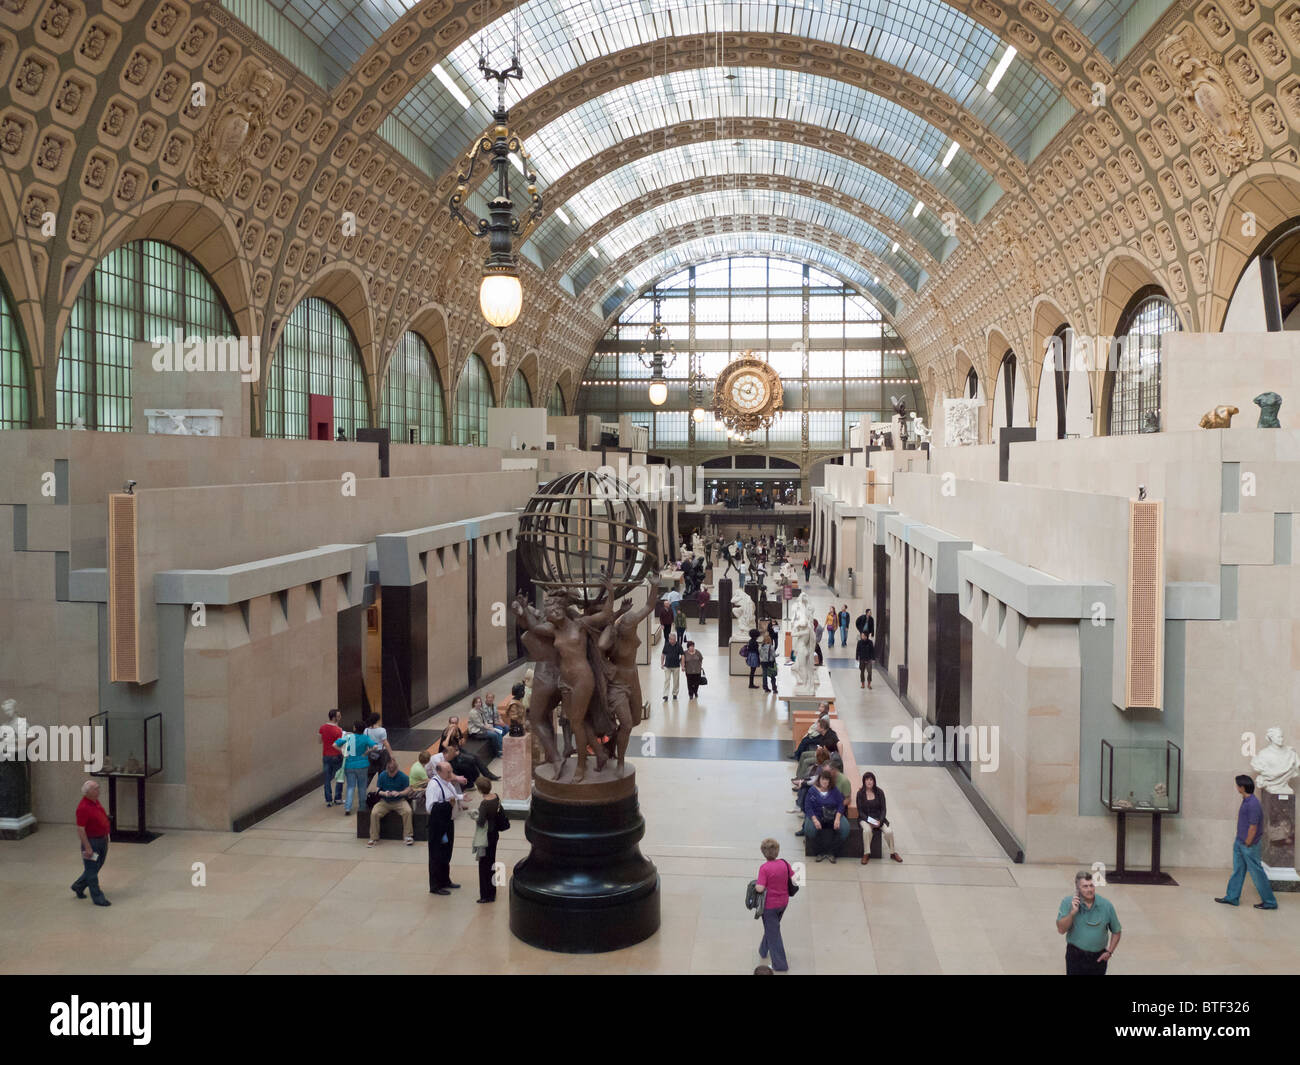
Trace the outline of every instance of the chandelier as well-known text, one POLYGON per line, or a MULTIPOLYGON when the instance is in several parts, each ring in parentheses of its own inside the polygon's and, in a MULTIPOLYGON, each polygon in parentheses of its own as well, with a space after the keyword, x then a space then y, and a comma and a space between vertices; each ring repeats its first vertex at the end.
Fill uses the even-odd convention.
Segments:
POLYGON ((512 238, 521 232, 521 219, 515 216, 510 187, 510 156, 517 155, 527 182, 526 191, 533 204, 527 221, 531 223, 541 217, 542 201, 537 189, 537 176, 519 138, 510 132, 508 111, 505 101, 505 83, 507 79, 521 79, 523 72, 518 56, 518 37, 513 44, 510 66, 500 71, 488 66, 486 50, 481 51, 478 66, 486 80, 498 82, 498 96, 493 133, 482 136, 466 157, 467 168, 458 175, 457 185, 448 202, 451 214, 473 237, 489 237, 489 250, 480 287, 480 307, 485 319, 494 327, 504 328, 516 322, 522 308, 522 289, 512 238), (496 179, 496 192, 488 204, 490 219, 469 219, 462 210, 479 156, 488 157, 496 179))
POLYGON ((670 339, 667 327, 661 321, 661 297, 656 293, 653 298, 653 322, 641 344, 638 356, 642 364, 651 370, 651 381, 648 391, 648 398, 653 405, 660 406, 668 399, 668 388, 665 376, 665 368, 675 360, 676 356, 675 344, 670 339), (666 338, 669 342, 669 349, 666 358, 661 345, 666 338), (653 346, 653 353, 647 351, 647 342, 653 346))
POLYGON ((752 351, 746 351, 723 369, 714 386, 713 407, 715 426, 725 430, 728 436, 748 443, 752 434, 765 430, 777 419, 783 400, 783 386, 778 375, 768 362, 755 356, 752 351))

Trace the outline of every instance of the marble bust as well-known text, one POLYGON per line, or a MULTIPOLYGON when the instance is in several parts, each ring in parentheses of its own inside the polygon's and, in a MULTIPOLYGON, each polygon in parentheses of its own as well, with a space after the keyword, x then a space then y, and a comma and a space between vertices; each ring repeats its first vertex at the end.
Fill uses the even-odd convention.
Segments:
POLYGON ((3 720, 0 720, 0 727, 12 728, 16 736, 24 736, 27 730, 27 720, 17 714, 17 701, 11 698, 0 704, 0 709, 3 713, 3 720))
POLYGON ((742 591, 732 607, 732 613, 738 629, 748 637, 748 632, 756 626, 756 611, 753 599, 746 593, 742 591))
POLYGON ((1267 732, 1268 745, 1251 760, 1251 768, 1257 775, 1255 785, 1274 795, 1288 795, 1295 794, 1289 782, 1300 773, 1300 757, 1293 747, 1283 746, 1283 735, 1280 728, 1272 727, 1267 732))

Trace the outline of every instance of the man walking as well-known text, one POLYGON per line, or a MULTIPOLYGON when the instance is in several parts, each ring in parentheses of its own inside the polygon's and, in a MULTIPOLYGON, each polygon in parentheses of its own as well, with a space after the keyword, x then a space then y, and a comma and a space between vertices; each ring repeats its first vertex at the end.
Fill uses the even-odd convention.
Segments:
POLYGON ((1108 963, 1121 939, 1121 925, 1111 902, 1096 894, 1091 872, 1076 873, 1074 895, 1065 897, 1061 902, 1056 923, 1057 932, 1066 936, 1066 975, 1105 975, 1108 963))
POLYGON ((75 817, 83 862, 83 874, 71 886, 71 890, 80 898, 84 898, 87 887, 95 905, 105 907, 111 905, 101 890, 98 880, 98 872, 105 862, 109 843, 110 826, 108 817, 99 801, 99 783, 89 779, 82 786, 82 799, 77 807, 75 817))
POLYGON ((1249 872, 1261 899, 1254 908, 1264 910, 1278 909, 1277 901, 1261 862, 1263 813, 1261 804, 1254 794, 1255 783, 1248 775, 1238 775, 1235 779, 1237 790, 1242 797, 1237 819, 1237 830, 1233 848, 1233 868, 1225 896, 1216 898, 1216 902, 1235 906, 1239 903, 1246 873, 1249 872))
POLYGON ((698 690, 700 677, 703 671, 703 655, 696 648, 695 641, 687 641, 682 659, 688 692, 688 699, 692 700, 696 699, 698 690))
POLYGON ((335 747, 335 741, 343 737, 343 733, 339 721, 341 715, 339 709, 330 709, 328 716, 328 722, 317 729, 322 741, 325 806, 329 808, 343 800, 343 782, 335 782, 336 775, 343 766, 343 756, 340 750, 335 747))
POLYGON ((667 702, 671 685, 672 697, 677 699, 680 683, 681 667, 683 647, 678 641, 676 632, 670 631, 661 653, 661 667, 664 671, 663 690, 663 701, 667 702))
POLYGON ((459 794, 452 780, 453 775, 450 763, 444 760, 437 765, 434 776, 430 778, 426 791, 426 811, 428 815, 428 865, 430 894, 449 895, 450 890, 461 886, 450 881, 450 864, 454 843, 454 817, 459 794))
POLYGON ((804 575, 804 582, 806 586, 809 582, 811 565, 810 559, 806 558, 805 559, 802 564, 804 575))
POLYGON ((841 636, 841 646, 847 646, 847 639, 851 617, 847 604, 843 604, 842 608, 838 615, 838 619, 841 636))

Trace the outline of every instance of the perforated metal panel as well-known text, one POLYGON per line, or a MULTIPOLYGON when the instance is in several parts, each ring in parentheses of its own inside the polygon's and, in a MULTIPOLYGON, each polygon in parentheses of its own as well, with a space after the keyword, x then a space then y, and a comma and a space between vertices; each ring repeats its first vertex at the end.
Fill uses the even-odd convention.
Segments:
POLYGON ((1162 709, 1163 683, 1164 571, 1163 504, 1159 501, 1145 502, 1130 501, 1129 528, 1128 603, 1125 700, 1127 709, 1149 708, 1162 709))
POLYGON ((109 495, 108 530, 108 600, 110 681, 139 682, 139 620, 137 574, 136 496, 122 493, 109 495))

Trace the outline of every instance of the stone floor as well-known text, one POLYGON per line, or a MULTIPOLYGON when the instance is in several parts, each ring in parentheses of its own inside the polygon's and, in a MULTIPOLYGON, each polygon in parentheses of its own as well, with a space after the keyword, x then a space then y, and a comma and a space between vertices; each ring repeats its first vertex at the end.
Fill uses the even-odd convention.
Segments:
MULTIPOLYGON (((446 898, 427 894, 426 849, 387 841, 372 850, 355 838, 354 822, 313 793, 242 834, 169 831, 149 846, 113 845, 101 880, 114 906, 106 911, 76 900, 66 887, 81 870, 72 827, 48 823, 25 841, 0 845, 0 972, 244 973, 356 973, 365 971, 535 973, 747 973, 757 964, 758 925, 743 907, 744 889, 759 863, 758 841, 773 835, 790 859, 802 858, 789 789, 788 724, 779 703, 728 674, 713 624, 690 630, 704 651, 710 682, 697 702, 662 700, 657 656, 642 678, 653 712, 631 745, 648 829, 642 848, 662 874, 662 929, 642 945, 605 955, 564 957, 528 947, 510 936, 505 889, 494 906, 476 905, 476 870, 469 848, 472 825, 459 819, 453 875, 465 887, 446 898)), ((1072 890, 1074 867, 1012 864, 943 768, 889 763, 884 754, 891 726, 911 720, 886 685, 859 690, 850 644, 826 655, 861 767, 878 772, 905 862, 807 864, 807 885, 792 902, 783 929, 793 973, 1061 973, 1065 946, 1053 927, 1058 901, 1072 890)), ((1300 900, 1283 895, 1278 912, 1256 912, 1250 885, 1238 910, 1214 904, 1228 877, 1228 847, 1221 869, 1171 869, 1181 887, 1110 886, 1101 890, 1116 906, 1125 931, 1112 973, 1293 973, 1300 970, 1300 900)), ((521 824, 502 836, 498 856, 509 867, 527 852, 521 824)), ((814 578, 813 603, 824 614, 831 594, 814 578)))

